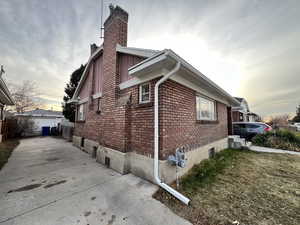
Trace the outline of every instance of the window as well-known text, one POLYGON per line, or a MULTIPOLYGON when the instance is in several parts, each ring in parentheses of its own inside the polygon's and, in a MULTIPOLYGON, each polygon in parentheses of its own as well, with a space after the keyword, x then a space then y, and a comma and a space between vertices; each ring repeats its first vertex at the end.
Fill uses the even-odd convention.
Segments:
POLYGON ((246 124, 246 128, 248 128, 255 129, 261 127, 259 125, 253 124, 246 124))
POLYGON ((145 83, 147 84, 143 84, 139 86, 139 102, 142 103, 146 103, 150 102, 150 83, 145 83))
POLYGON ((84 121, 85 117, 84 116, 84 104, 80 104, 78 108, 78 121, 84 121))
POLYGON ((217 119, 216 116, 216 105, 215 101, 209 100, 209 99, 198 96, 196 96, 196 104, 197 116, 197 120, 206 120, 213 121, 217 119))

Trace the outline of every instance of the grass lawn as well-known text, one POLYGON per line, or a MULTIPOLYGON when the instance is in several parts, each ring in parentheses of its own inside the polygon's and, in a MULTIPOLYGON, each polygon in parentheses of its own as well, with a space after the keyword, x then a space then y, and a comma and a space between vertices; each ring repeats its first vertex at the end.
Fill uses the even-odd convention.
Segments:
POLYGON ((3 166, 4 166, 11 154, 14 149, 19 143, 19 141, 17 140, 7 140, 7 141, 0 143, 0 171, 3 166))
POLYGON ((177 214, 185 218, 194 224, 200 225, 233 224, 234 221, 238 221, 240 225, 300 225, 300 157, 295 155, 279 154, 256 153, 244 150, 224 150, 216 155, 215 159, 205 160, 195 166, 181 181, 180 191, 191 199, 191 206, 186 206, 164 191, 160 190, 153 196, 162 202, 177 214))

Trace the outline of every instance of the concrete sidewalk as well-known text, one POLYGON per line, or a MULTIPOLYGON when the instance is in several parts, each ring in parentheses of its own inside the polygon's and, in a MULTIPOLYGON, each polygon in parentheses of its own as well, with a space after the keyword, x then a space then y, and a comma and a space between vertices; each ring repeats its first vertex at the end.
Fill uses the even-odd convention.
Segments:
POLYGON ((152 194, 157 190, 156 186, 130 174, 123 176, 97 163, 87 154, 72 146, 72 144, 60 139, 47 137, 43 138, 34 138, 21 140, 21 144, 17 147, 6 165, 0 173, 0 224, 11 225, 47 225, 78 224, 87 225, 100 224, 111 225, 126 224, 130 225, 155 224, 185 225, 190 223, 177 216, 161 203, 152 198, 152 194))
POLYGON ((253 151, 259 152, 274 153, 288 154, 299 155, 300 157, 300 152, 290 151, 286 150, 278 149, 263 147, 252 145, 249 149, 253 151))

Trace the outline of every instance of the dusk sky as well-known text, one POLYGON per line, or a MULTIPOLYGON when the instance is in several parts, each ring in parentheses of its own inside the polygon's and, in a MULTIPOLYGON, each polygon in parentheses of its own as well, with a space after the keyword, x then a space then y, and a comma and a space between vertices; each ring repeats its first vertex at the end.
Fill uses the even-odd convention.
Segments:
MULTIPOLYGON (((105 8, 104 19, 109 13, 108 7, 109 3, 118 4, 129 13, 129 23, 128 46, 161 50, 168 47, 184 58, 204 74, 232 95, 246 98, 252 111, 264 116, 275 114, 294 113, 296 107, 300 102, 300 0, 294 0, 235 0, 229 1, 221 0, 215 1, 193 0, 153 0, 149 1, 141 0, 114 0, 104 2, 105 8)), ((5 66, 4 78, 7 82, 17 84, 25 80, 33 80, 37 83, 48 108, 60 109, 65 86, 69 79, 71 73, 81 65, 87 62, 90 52, 89 47, 91 43, 101 44, 100 33, 100 25, 101 9, 100 0, 0 0, 0 64, 5 66)))

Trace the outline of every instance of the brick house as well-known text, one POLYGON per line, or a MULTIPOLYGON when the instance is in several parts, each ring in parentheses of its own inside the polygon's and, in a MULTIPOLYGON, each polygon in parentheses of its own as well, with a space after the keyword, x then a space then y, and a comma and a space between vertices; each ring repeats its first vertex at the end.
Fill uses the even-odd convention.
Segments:
POLYGON ((163 181, 168 182, 175 180, 175 168, 167 162, 168 156, 174 153, 177 148, 184 147, 186 154, 187 162, 186 167, 179 171, 182 175, 196 163, 209 156, 209 151, 218 151, 228 147, 228 134, 231 134, 231 106, 239 106, 239 102, 210 80, 171 50, 167 49, 159 51, 127 47, 127 32, 128 14, 118 6, 111 8, 111 12, 104 24, 104 41, 101 46, 91 45, 91 54, 82 77, 73 97, 72 102, 76 103, 77 107, 75 127, 73 139, 74 144, 96 157, 98 161, 123 174, 132 173, 151 181, 155 181, 154 159, 159 159, 159 175, 163 181))

